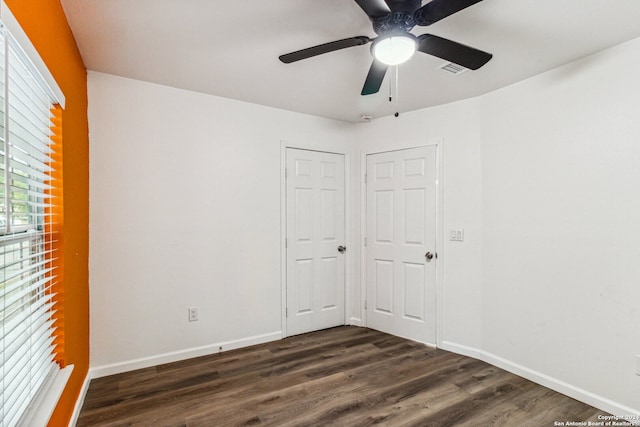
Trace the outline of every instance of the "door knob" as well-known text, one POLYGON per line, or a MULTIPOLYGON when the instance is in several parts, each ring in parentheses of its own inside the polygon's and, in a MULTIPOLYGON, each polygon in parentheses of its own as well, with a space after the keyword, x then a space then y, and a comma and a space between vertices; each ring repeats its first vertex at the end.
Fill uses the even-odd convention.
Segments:
MULTIPOLYGON (((431 261, 434 258, 434 254, 430 252, 427 252, 425 255, 425 259, 426 257, 427 261, 431 261)), ((437 259, 437 255, 435 255, 435 256, 437 259)))
POLYGON ((338 248, 337 248, 340 253, 345 253, 346 251, 346 247, 341 245, 342 246, 338 246, 338 248))

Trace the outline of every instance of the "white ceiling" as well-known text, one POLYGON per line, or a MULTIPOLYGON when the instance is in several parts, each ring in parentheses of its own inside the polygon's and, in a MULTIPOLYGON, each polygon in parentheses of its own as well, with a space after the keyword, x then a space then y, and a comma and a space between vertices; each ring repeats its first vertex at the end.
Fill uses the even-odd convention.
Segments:
MULTIPOLYGON (((389 86, 394 74, 388 73, 379 94, 364 97, 359 95, 371 62, 369 45, 346 49, 286 65, 277 60, 279 55, 326 42, 358 35, 375 36, 367 17, 353 0, 61 0, 87 69, 268 106, 351 122, 360 121, 361 114, 371 114, 374 118, 394 114, 396 105, 388 102, 389 86)), ((640 36, 640 0, 485 0, 429 27, 415 27, 413 34, 431 33, 493 53, 493 59, 480 70, 466 72, 456 76, 436 68, 445 61, 419 53, 399 69, 399 112, 404 112, 476 96, 513 83, 620 43, 640 36)))

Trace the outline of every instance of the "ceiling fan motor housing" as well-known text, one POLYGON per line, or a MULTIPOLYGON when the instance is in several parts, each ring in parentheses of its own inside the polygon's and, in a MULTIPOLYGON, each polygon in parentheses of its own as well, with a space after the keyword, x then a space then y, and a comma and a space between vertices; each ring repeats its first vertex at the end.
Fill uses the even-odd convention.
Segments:
POLYGON ((372 21, 374 31, 379 35, 385 35, 391 33, 405 33, 410 31, 415 25, 413 13, 401 12, 392 12, 382 17, 374 18, 372 21))
POLYGON ((396 33, 403 32, 409 32, 416 24, 414 17, 415 11, 421 7, 422 0, 386 0, 385 2, 389 8, 390 12, 382 15, 370 16, 373 26, 374 31, 379 35, 384 35, 392 32, 396 33))

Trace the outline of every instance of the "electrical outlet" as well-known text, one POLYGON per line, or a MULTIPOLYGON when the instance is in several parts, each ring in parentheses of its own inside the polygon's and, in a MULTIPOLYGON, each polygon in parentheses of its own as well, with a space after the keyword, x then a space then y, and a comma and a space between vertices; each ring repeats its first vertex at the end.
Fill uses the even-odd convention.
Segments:
POLYGON ((196 307, 190 307, 188 310, 189 322, 199 321, 198 320, 198 308, 196 307))
POLYGON ((464 229, 450 229, 449 238, 450 241, 460 241, 460 242, 464 241, 464 229))

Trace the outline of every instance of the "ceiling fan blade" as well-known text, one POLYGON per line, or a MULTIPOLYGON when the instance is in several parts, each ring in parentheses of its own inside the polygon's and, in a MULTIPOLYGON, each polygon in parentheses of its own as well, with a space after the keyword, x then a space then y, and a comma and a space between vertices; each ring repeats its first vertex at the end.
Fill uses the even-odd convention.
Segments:
POLYGON ((384 0, 354 0, 363 10, 370 18, 375 18, 384 16, 391 12, 390 8, 384 0))
POLYGON ((404 12, 409 14, 413 14, 417 9, 421 7, 422 0, 385 0, 388 6, 392 13, 399 12, 404 12))
POLYGON ((280 61, 287 64, 319 55, 335 51, 342 49, 367 44, 372 40, 368 37, 362 36, 355 37, 339 40, 304 49, 279 56, 280 61))
POLYGON ((484 65, 492 58, 492 54, 446 39, 430 34, 425 34, 418 37, 418 51, 446 60, 465 67, 472 70, 476 70, 484 65))
POLYGON ((458 12, 483 0, 432 0, 432 1, 418 9, 414 14, 414 18, 416 25, 423 26, 427 26, 458 12))
POLYGON ((366 79, 362 90, 361 95, 368 95, 373 94, 378 92, 384 79, 388 66, 374 59, 371 66, 366 79))

